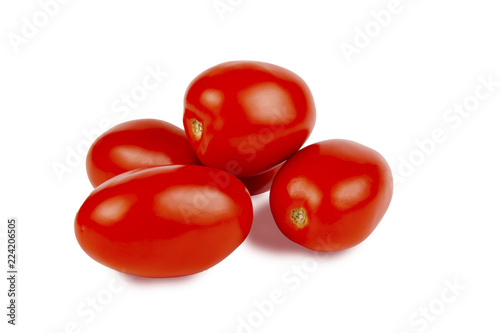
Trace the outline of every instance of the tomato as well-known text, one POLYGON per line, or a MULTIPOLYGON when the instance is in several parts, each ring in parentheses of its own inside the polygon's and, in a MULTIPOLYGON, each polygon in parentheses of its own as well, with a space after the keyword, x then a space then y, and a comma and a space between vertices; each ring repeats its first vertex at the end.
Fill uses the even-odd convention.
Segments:
POLYGON ((92 145, 88 152, 86 164, 88 177, 94 187, 115 176, 130 170, 152 166, 178 164, 184 165, 191 164, 201 164, 190 146, 183 130, 169 123, 160 120, 150 119, 142 119, 125 122, 113 127, 101 135, 92 145))
POLYGON ((272 64, 252 61, 234 61, 220 64, 205 71, 199 75, 190 83, 185 95, 183 124, 189 141, 198 157, 204 165, 225 170, 238 176, 245 177, 261 174, 284 161, 301 147, 309 136, 315 124, 316 112, 312 95, 306 83, 296 74, 284 68, 272 64))
POLYGON ((147 277, 174 277, 192 274, 208 269, 222 260, 237 248, 247 236, 251 228, 253 213, 251 198, 244 185, 235 177, 221 170, 192 165, 184 166, 162 166, 135 170, 116 176, 95 189, 82 205, 75 218, 75 233, 80 246, 91 258, 108 267, 124 273, 147 277))
POLYGON ((376 227, 384 215, 391 201, 393 190, 393 182, 390 167, 384 158, 377 152, 363 145, 348 140, 326 140, 309 146, 299 151, 287 161, 277 174, 271 188, 270 197, 271 210, 277 226, 289 239, 307 248, 318 251, 337 251, 355 246, 367 238, 376 227))
POLYGON ((258 175, 246 177, 238 177, 243 183, 247 188, 251 195, 255 195, 263 193, 269 191, 272 183, 276 175, 280 168, 281 168, 282 164, 270 170, 258 175))

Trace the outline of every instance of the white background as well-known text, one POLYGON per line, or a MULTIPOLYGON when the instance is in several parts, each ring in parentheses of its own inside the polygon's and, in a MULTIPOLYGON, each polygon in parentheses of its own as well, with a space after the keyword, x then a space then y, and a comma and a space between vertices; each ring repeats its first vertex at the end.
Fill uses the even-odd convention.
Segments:
POLYGON ((236 332, 242 320, 252 324, 240 332, 500 332, 499 211, 499 85, 464 120, 444 120, 448 109, 466 100, 473 103, 480 76, 500 82, 499 4, 491 0, 457 1, 401 0, 399 12, 364 45, 348 60, 341 49, 342 42, 354 45, 358 27, 377 29, 370 12, 386 9, 390 1, 297 1, 233 0, 232 10, 219 17, 212 0, 176 1, 73 0, 61 6, 48 23, 16 49, 9 39, 22 34, 25 16, 30 22, 42 9, 36 0, 2 1, 0 8, 0 142, 0 200, 2 271, 6 264, 6 218, 16 216, 19 220, 19 290, 18 327, 6 324, 7 281, 1 282, 1 331, 38 332, 73 332, 72 321, 78 325, 76 332, 236 332), (206 272, 184 278, 151 280, 124 276, 93 261, 79 248, 73 233, 73 218, 91 189, 82 160, 75 159, 60 181, 53 169, 54 163, 66 164, 69 150, 85 144, 84 131, 95 131, 103 119, 115 123, 138 118, 159 118, 181 126, 184 88, 201 71, 220 62, 241 59, 267 61, 289 68, 304 78, 313 92, 317 106, 317 125, 307 144, 334 137, 354 140, 378 150, 387 158, 398 180, 390 209, 371 237, 355 248, 317 260, 314 253, 286 240, 274 225, 265 194, 255 197, 255 220, 249 239, 224 261, 206 272), (167 78, 128 114, 114 112, 113 104, 141 84, 148 67, 170 72, 167 78), (414 140, 431 139, 433 131, 441 129, 446 138, 423 156, 414 140), (283 293, 283 302, 262 313, 254 303, 266 303, 274 289, 283 293), (79 316, 77 309, 89 309, 86 302, 98 296, 107 303, 92 315, 79 316), (109 300, 108 283, 121 286, 117 279, 127 284, 109 300), (451 282, 467 288, 454 294, 446 289, 451 282), (422 320, 417 311, 430 307, 431 319, 422 320), (308 275, 294 273, 293 269, 304 265, 308 275), (401 161, 411 159, 418 166, 404 166, 401 161), (448 303, 441 301, 443 292, 448 303))

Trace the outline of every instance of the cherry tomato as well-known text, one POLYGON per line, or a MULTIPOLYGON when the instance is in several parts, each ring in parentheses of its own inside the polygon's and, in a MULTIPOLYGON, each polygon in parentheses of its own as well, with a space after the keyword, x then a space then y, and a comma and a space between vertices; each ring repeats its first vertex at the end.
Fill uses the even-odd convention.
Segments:
POLYGON ((243 183, 247 188, 251 195, 255 195, 263 193, 269 191, 275 176, 279 170, 281 168, 282 164, 268 171, 258 175, 246 177, 238 177, 243 183))
POLYGON ((220 64, 205 71, 196 77, 190 84, 185 95, 185 109, 183 123, 189 141, 198 157, 204 165, 225 170, 238 176, 245 177, 260 174, 278 165, 298 150, 306 140, 314 127, 316 115, 315 106, 311 92, 305 82, 296 74, 284 68, 272 64, 252 61, 234 61, 220 64))
POLYGON ((75 233, 80 246, 91 258, 108 267, 124 273, 147 277, 174 277, 192 274, 208 269, 222 260, 237 248, 247 236, 251 227, 253 216, 252 201, 245 187, 237 178, 222 170, 193 165, 183 166, 172 165, 138 169, 116 176, 95 189, 82 205, 75 218, 75 233))
POLYGON ((152 166, 177 164, 184 165, 200 163, 188 142, 183 130, 169 123, 160 120, 150 119, 142 119, 125 122, 113 127, 101 135, 92 145, 88 152, 86 164, 88 177, 94 187, 115 176, 130 170, 152 166))
POLYGON ((389 165, 379 153, 363 145, 348 140, 326 140, 309 146, 299 151, 288 160, 277 174, 271 188, 270 197, 271 211, 279 229, 291 240, 310 249, 318 251, 337 251, 357 245, 369 236, 383 217, 391 201, 393 190, 393 181, 389 165))

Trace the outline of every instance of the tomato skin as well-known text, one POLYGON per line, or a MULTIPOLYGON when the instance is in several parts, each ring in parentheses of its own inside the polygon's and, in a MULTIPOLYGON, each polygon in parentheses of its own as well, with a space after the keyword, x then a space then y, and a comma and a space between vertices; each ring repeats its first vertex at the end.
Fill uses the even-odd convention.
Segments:
POLYGON ((237 248, 247 236, 250 230, 253 218, 252 202, 248 192, 242 183, 235 177, 224 171, 200 166, 179 166, 175 165, 133 170, 110 179, 94 190, 82 205, 75 218, 75 233, 80 246, 91 258, 108 267, 124 273, 146 277, 173 277, 193 274, 208 269, 222 260, 237 248))
POLYGON ((283 164, 281 164, 272 169, 261 174, 247 177, 238 177, 246 187, 252 196, 264 193, 270 190, 273 181, 277 173, 283 164))
POLYGON ((272 64, 253 61, 234 61, 220 64, 208 69, 196 77, 187 88, 184 101, 185 108, 183 122, 188 139, 200 161, 205 165, 225 170, 237 176, 246 177, 263 173, 284 161, 301 147, 309 136, 315 124, 316 114, 313 97, 306 83, 296 74, 284 68, 272 64))
POLYGON ((393 191, 393 182, 391 170, 386 160, 378 152, 360 144, 346 140, 326 140, 309 146, 299 151, 288 160, 277 174, 271 188, 270 197, 271 211, 279 229, 291 240, 307 248, 318 251, 337 251, 352 247, 360 243, 368 237, 380 222, 390 203, 393 191))
POLYGON ((186 136, 183 130, 167 122, 154 119, 141 119, 125 122, 113 127, 98 137, 89 150, 86 161, 87 173, 90 181, 95 188, 112 177, 128 171, 151 166, 178 164, 183 165, 197 165, 201 164, 187 141, 186 136))

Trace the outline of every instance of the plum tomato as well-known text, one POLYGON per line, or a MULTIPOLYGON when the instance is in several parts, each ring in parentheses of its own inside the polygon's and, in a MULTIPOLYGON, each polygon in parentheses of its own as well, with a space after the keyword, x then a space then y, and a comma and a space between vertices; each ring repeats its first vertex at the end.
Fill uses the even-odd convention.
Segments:
POLYGON ((378 152, 360 144, 346 140, 327 140, 305 147, 295 154, 285 163, 276 176, 271 188, 270 197, 271 210, 276 223, 285 236, 291 240, 307 248, 318 251, 335 251, 350 248, 360 243, 368 237, 376 227, 384 215, 391 201, 393 190, 393 182, 391 170, 385 159, 378 152))
POLYGON ((76 237, 81 247, 91 258, 108 267, 127 274, 146 277, 175 277, 197 273, 214 266, 235 250, 244 241, 250 230, 253 218, 252 201, 246 188, 236 177, 222 170, 192 165, 169 165, 133 170, 114 177, 95 189, 85 201, 76 215, 74 227, 76 237))
POLYGON ((87 173, 91 184, 95 187, 115 176, 134 169, 153 166, 177 164, 182 165, 199 165, 200 163, 188 142, 183 130, 167 122, 154 119, 142 119, 125 122, 113 127, 98 137, 89 150, 86 161, 87 173))
POLYGON ((206 70, 196 77, 189 85, 185 95, 183 124, 189 141, 199 159, 204 165, 225 170, 237 176, 246 177, 260 174, 271 169, 284 161, 301 147, 309 136, 315 124, 316 114, 313 97, 306 83, 297 75, 289 70, 272 64, 253 61, 234 61, 220 64, 206 70))
POLYGON ((245 185, 252 196, 266 192, 270 190, 273 181, 275 176, 283 164, 280 165, 272 169, 261 174, 247 177, 238 177, 243 183, 245 185))

